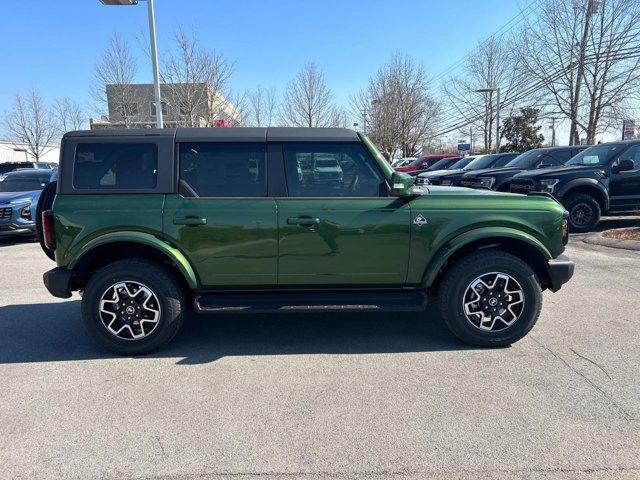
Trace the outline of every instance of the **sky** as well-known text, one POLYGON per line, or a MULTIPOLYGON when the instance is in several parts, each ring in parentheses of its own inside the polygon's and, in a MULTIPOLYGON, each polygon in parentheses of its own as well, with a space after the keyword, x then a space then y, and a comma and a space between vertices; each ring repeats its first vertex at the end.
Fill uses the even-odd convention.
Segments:
MULTIPOLYGON (((368 78, 396 52, 407 54, 423 65, 431 76, 435 76, 457 61, 479 41, 493 33, 519 13, 524 0, 343 0, 325 0, 318 2, 299 0, 156 0, 155 6, 160 56, 176 27, 197 28, 202 44, 237 62, 232 85, 237 92, 260 85, 274 86, 280 91, 306 62, 313 61, 324 70, 326 80, 339 102, 346 104, 350 94, 366 84, 368 78)), ((116 31, 132 44, 140 58, 139 82, 152 82, 151 66, 139 42, 146 41, 147 23, 147 4, 142 2, 137 6, 105 6, 97 0, 6 0, 3 6, 3 21, 0 30, 0 114, 9 109, 16 93, 35 88, 48 100, 66 96, 82 103, 89 102, 94 65, 116 31)))

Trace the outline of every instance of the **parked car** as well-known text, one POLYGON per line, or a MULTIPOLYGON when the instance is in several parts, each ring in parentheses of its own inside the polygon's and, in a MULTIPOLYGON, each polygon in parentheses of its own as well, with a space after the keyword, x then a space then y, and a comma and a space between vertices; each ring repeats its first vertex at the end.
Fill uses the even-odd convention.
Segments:
POLYGON ((510 191, 510 182, 513 176, 523 171, 560 166, 579 153, 589 147, 587 146, 573 146, 571 147, 554 147, 535 149, 523 153, 512 160, 503 167, 499 168, 491 168, 473 171, 464 174, 460 182, 461 186, 475 188, 482 188, 505 192, 510 191))
POLYGON ((392 162, 392 166, 395 168, 397 167, 401 167, 409 164, 418 159, 418 157, 403 157, 392 162))
POLYGON ((44 252, 57 261, 57 267, 44 274, 44 282, 51 295, 64 298, 81 289, 83 321, 94 339, 104 347, 121 354, 140 354, 159 348, 171 340, 181 326, 188 307, 202 314, 230 313, 336 311, 425 311, 429 293, 436 299, 446 323, 461 340, 479 346, 507 345, 521 339, 536 323, 541 307, 543 289, 557 290, 572 277, 574 264, 562 255, 568 240, 564 208, 552 198, 439 187, 422 190, 408 174, 395 172, 367 136, 347 129, 250 128, 168 129, 69 132, 63 137, 59 181, 44 191, 39 204, 44 252), (342 179, 318 184, 297 174, 299 160, 311 156, 333 157, 344 172, 342 179))
POLYGON ((49 170, 57 168, 57 164, 52 162, 5 162, 0 164, 0 179, 4 177, 8 173, 15 170, 20 169, 44 169, 49 170))
POLYGON ((464 164, 456 165, 452 166, 449 170, 438 172, 426 172, 418 176, 416 183, 421 184, 451 186, 459 186, 464 174, 476 170, 491 168, 500 168, 504 166, 519 155, 519 153, 502 153, 498 154, 479 155, 474 157, 470 157, 472 160, 464 164))
POLYGON ((408 173, 413 171, 424 170, 428 168, 438 161, 442 159, 455 157, 459 157, 459 154, 444 154, 440 155, 428 155, 420 157, 408 164, 404 166, 394 168, 396 171, 408 173))
POLYGON ((7 173, 0 182, 0 236, 17 235, 36 235, 36 207, 42 190, 51 182, 55 180, 58 170, 42 169, 19 169, 7 173))
POLYGON ((318 183, 325 182, 335 182, 339 183, 342 182, 343 174, 342 168, 336 159, 332 156, 329 157, 316 159, 313 164, 313 171, 314 181, 318 183))
POLYGON ((459 162, 463 157, 448 157, 437 161, 430 166, 428 168, 409 172, 406 172, 410 175, 415 177, 421 173, 425 172, 446 170, 450 168, 455 164, 459 162))
POLYGON ((585 150, 567 162, 564 167, 526 172, 514 176, 511 182, 511 191, 517 193, 527 193, 534 191, 550 193, 561 202, 570 213, 569 220, 571 230, 577 232, 588 232, 595 228, 602 214, 620 214, 640 211, 640 140, 625 141, 598 145, 585 150))

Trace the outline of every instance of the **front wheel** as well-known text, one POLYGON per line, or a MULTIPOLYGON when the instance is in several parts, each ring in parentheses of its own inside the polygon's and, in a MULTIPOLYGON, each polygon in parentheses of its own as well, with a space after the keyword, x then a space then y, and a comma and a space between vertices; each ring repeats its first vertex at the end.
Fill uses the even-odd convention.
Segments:
POLYGON ((592 231, 599 222, 601 214, 601 209, 599 204, 595 198, 589 195, 583 194, 575 194, 569 196, 565 203, 566 207, 569 212, 569 217, 570 231, 578 233, 584 233, 592 231))
POLYGON ((440 312, 445 322, 454 335, 464 342, 475 346, 492 347, 506 346, 516 342, 522 338, 533 328, 540 314, 542 303, 542 294, 540 285, 533 271, 525 262, 508 253, 490 250, 470 254, 459 260, 447 270, 439 290, 439 298, 440 312))
POLYGON ((167 344, 175 335, 182 325, 185 308, 184 294, 173 275, 160 264, 141 259, 128 259, 114 262, 95 273, 86 286, 82 302, 82 312, 85 325, 94 340, 106 349, 121 355, 137 355, 151 352, 167 344))

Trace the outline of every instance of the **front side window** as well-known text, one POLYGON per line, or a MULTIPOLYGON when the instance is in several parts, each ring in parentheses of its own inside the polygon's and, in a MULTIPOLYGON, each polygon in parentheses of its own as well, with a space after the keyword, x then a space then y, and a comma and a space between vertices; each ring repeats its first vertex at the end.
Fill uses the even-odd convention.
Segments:
POLYGON ((286 178, 289 196, 296 197, 379 197, 384 190, 385 180, 374 161, 361 144, 342 144, 338 143, 314 144, 301 143, 284 145, 284 151, 286 178))
POLYGON ((157 184, 158 152, 155 144, 133 143, 87 143, 78 145, 76 149, 73 174, 73 184, 76 189, 106 190, 154 189, 157 184))
POLYGON ((622 161, 627 160, 631 160, 634 164, 634 170, 640 166, 640 145, 634 145, 629 148, 620 155, 619 160, 622 161))
POLYGON ((180 178, 188 184, 199 197, 262 197, 267 195, 265 151, 265 144, 184 143, 180 145, 180 178))

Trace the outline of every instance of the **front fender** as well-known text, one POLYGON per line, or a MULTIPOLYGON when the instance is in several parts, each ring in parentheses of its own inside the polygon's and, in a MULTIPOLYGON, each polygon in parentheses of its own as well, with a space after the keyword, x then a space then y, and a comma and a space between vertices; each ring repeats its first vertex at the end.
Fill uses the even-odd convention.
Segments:
POLYGON ((537 239, 533 236, 525 232, 513 228, 505 227, 485 227, 472 230, 459 235, 450 240, 438 250, 431 260, 424 273, 421 285, 424 289, 432 286, 438 273, 443 267, 449 258, 463 247, 479 240, 507 238, 525 242, 536 249, 548 260, 553 258, 548 249, 537 239))
POLYGON ((74 258, 69 264, 67 268, 72 269, 91 251, 96 248, 110 243, 123 242, 132 242, 148 246, 159 251, 171 259, 179 269, 188 285, 193 289, 199 288, 199 281, 195 272, 190 263, 180 250, 172 246, 166 242, 151 234, 143 232, 133 231, 121 231, 117 232, 107 233, 93 239, 85 244, 75 253, 74 258))
POLYGON ((607 189, 598 181, 592 178, 579 178, 570 181, 559 190, 558 191, 555 196, 561 198, 565 196, 571 190, 577 187, 590 187, 596 189, 602 196, 605 202, 605 210, 608 210, 609 206, 609 197, 607 189))

